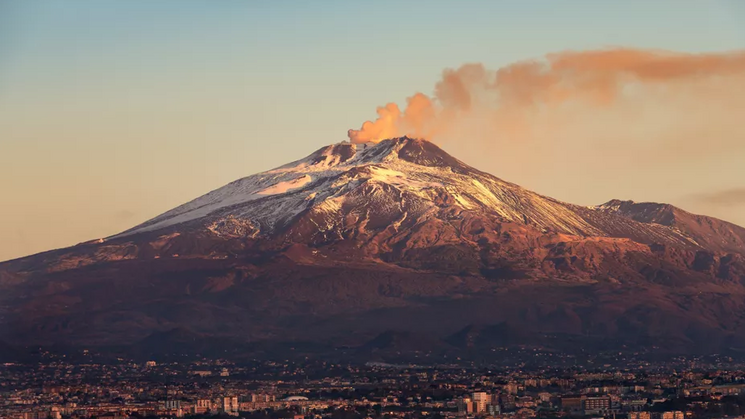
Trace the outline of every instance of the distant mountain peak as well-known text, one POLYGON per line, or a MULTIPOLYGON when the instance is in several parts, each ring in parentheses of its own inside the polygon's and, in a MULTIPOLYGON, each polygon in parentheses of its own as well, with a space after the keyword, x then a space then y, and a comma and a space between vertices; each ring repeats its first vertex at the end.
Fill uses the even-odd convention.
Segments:
POLYGON ((650 202, 642 202, 638 203, 632 200, 623 200, 613 199, 595 208, 608 212, 611 212, 626 216, 640 222, 647 223, 654 223, 669 226, 675 223, 675 212, 681 210, 669 204, 650 202))
POLYGON ((647 202, 638 203, 630 200, 625 201, 614 199, 596 207, 597 210, 610 214, 621 216, 640 223, 649 224, 656 224, 668 227, 688 237, 690 241, 703 248, 716 249, 720 251, 739 253, 745 253, 745 229, 734 224, 711 217, 693 214, 670 204, 647 202))

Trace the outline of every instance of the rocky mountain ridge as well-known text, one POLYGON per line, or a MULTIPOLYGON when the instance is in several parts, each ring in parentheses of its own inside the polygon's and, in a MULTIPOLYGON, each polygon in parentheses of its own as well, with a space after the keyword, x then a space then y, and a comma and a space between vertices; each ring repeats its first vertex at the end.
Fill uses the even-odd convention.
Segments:
POLYGON ((24 344, 106 345, 146 345, 157 353, 161 337, 190 335, 251 345, 310 342, 312 347, 379 347, 386 342, 400 342, 390 336, 428 335, 453 352, 487 350, 490 345, 556 345, 555 336, 572 336, 577 345, 606 340, 629 346, 651 344, 672 350, 687 351, 745 348, 745 229, 713 218, 691 214, 669 205, 615 200, 595 207, 577 206, 546 197, 472 168, 427 141, 403 137, 374 144, 336 144, 322 148, 307 157, 272 170, 240 179, 113 237, 11 261, 0 264, 0 336, 24 344))

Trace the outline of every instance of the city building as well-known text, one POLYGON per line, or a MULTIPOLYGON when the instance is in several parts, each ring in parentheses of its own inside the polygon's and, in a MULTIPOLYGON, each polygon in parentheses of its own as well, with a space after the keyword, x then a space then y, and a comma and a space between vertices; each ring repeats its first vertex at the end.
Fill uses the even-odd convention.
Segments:
POLYGON ((611 400, 609 396, 589 396, 587 397, 583 397, 582 404, 582 409, 585 415, 600 414, 604 413, 609 411, 611 407, 611 400))
POLYGON ((486 412, 487 406, 491 400, 491 396, 485 392, 475 392, 472 394, 473 406, 473 411, 477 414, 486 412))
POLYGON ((231 415, 237 415, 239 411, 239 406, 238 397, 234 396, 227 396, 222 398, 222 412, 231 415))

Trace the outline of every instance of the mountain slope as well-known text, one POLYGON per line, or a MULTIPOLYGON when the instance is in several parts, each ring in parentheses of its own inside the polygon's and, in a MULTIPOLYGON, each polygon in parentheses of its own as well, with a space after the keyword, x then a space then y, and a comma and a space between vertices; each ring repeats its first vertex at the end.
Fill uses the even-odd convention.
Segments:
POLYGON ((708 249, 716 249, 728 252, 742 253, 745 248, 745 228, 715 218, 692 214, 681 209, 668 204, 646 203, 637 203, 630 201, 613 200, 597 207, 597 209, 608 213, 621 215, 638 222, 668 226, 680 232, 701 247, 708 249))
POLYGON ((306 158, 270 171, 244 178, 163 214, 116 237, 129 235, 197 222, 215 231, 227 227, 239 229, 241 234, 270 236, 290 226, 298 217, 320 221, 319 230, 325 232, 341 226, 345 219, 338 215, 364 217, 364 213, 371 213, 386 221, 400 221, 412 226, 445 207, 454 211, 480 213, 495 217, 503 222, 522 223, 538 229, 587 237, 596 236, 629 238, 642 243, 665 243, 695 247, 694 241, 677 230, 661 223, 633 222, 619 217, 609 211, 579 207, 542 196, 467 166, 427 141, 402 138, 369 145, 338 144, 322 148, 306 158))
POLYGON ((500 344, 561 345, 562 350, 589 342, 616 342, 620 345, 655 345, 687 351, 740 347, 745 331, 745 251, 741 227, 664 205, 612 202, 596 207, 583 207, 554 200, 472 168, 427 141, 399 137, 374 144, 336 144, 322 148, 307 157, 272 170, 240 179, 113 237, 0 264, 0 335, 27 344, 134 345, 141 354, 174 329, 189 336, 255 345, 304 342, 315 348, 359 346, 363 355, 374 341, 375 352, 409 347, 410 336, 431 335, 433 342, 466 340, 477 343, 447 345, 447 351, 500 344), (515 331, 508 340, 496 336, 506 323, 515 331))

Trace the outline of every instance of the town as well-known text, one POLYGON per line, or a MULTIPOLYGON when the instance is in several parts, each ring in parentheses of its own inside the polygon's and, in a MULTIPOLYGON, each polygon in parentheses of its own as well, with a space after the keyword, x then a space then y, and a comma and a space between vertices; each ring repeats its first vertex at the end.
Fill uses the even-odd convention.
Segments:
POLYGON ((72 362, 59 357, 32 364, 8 363, 0 365, 0 417, 12 419, 83 418, 109 419, 183 417, 239 417, 257 419, 285 419, 470 418, 518 419, 559 417, 633 419, 687 419, 737 417, 745 414, 745 366, 725 357, 711 356, 703 358, 671 358, 668 362, 655 364, 647 363, 623 367, 531 367, 524 365, 490 367, 471 365, 401 365, 373 362, 358 365, 323 361, 259 361, 236 363, 227 360, 167 361, 72 362))

